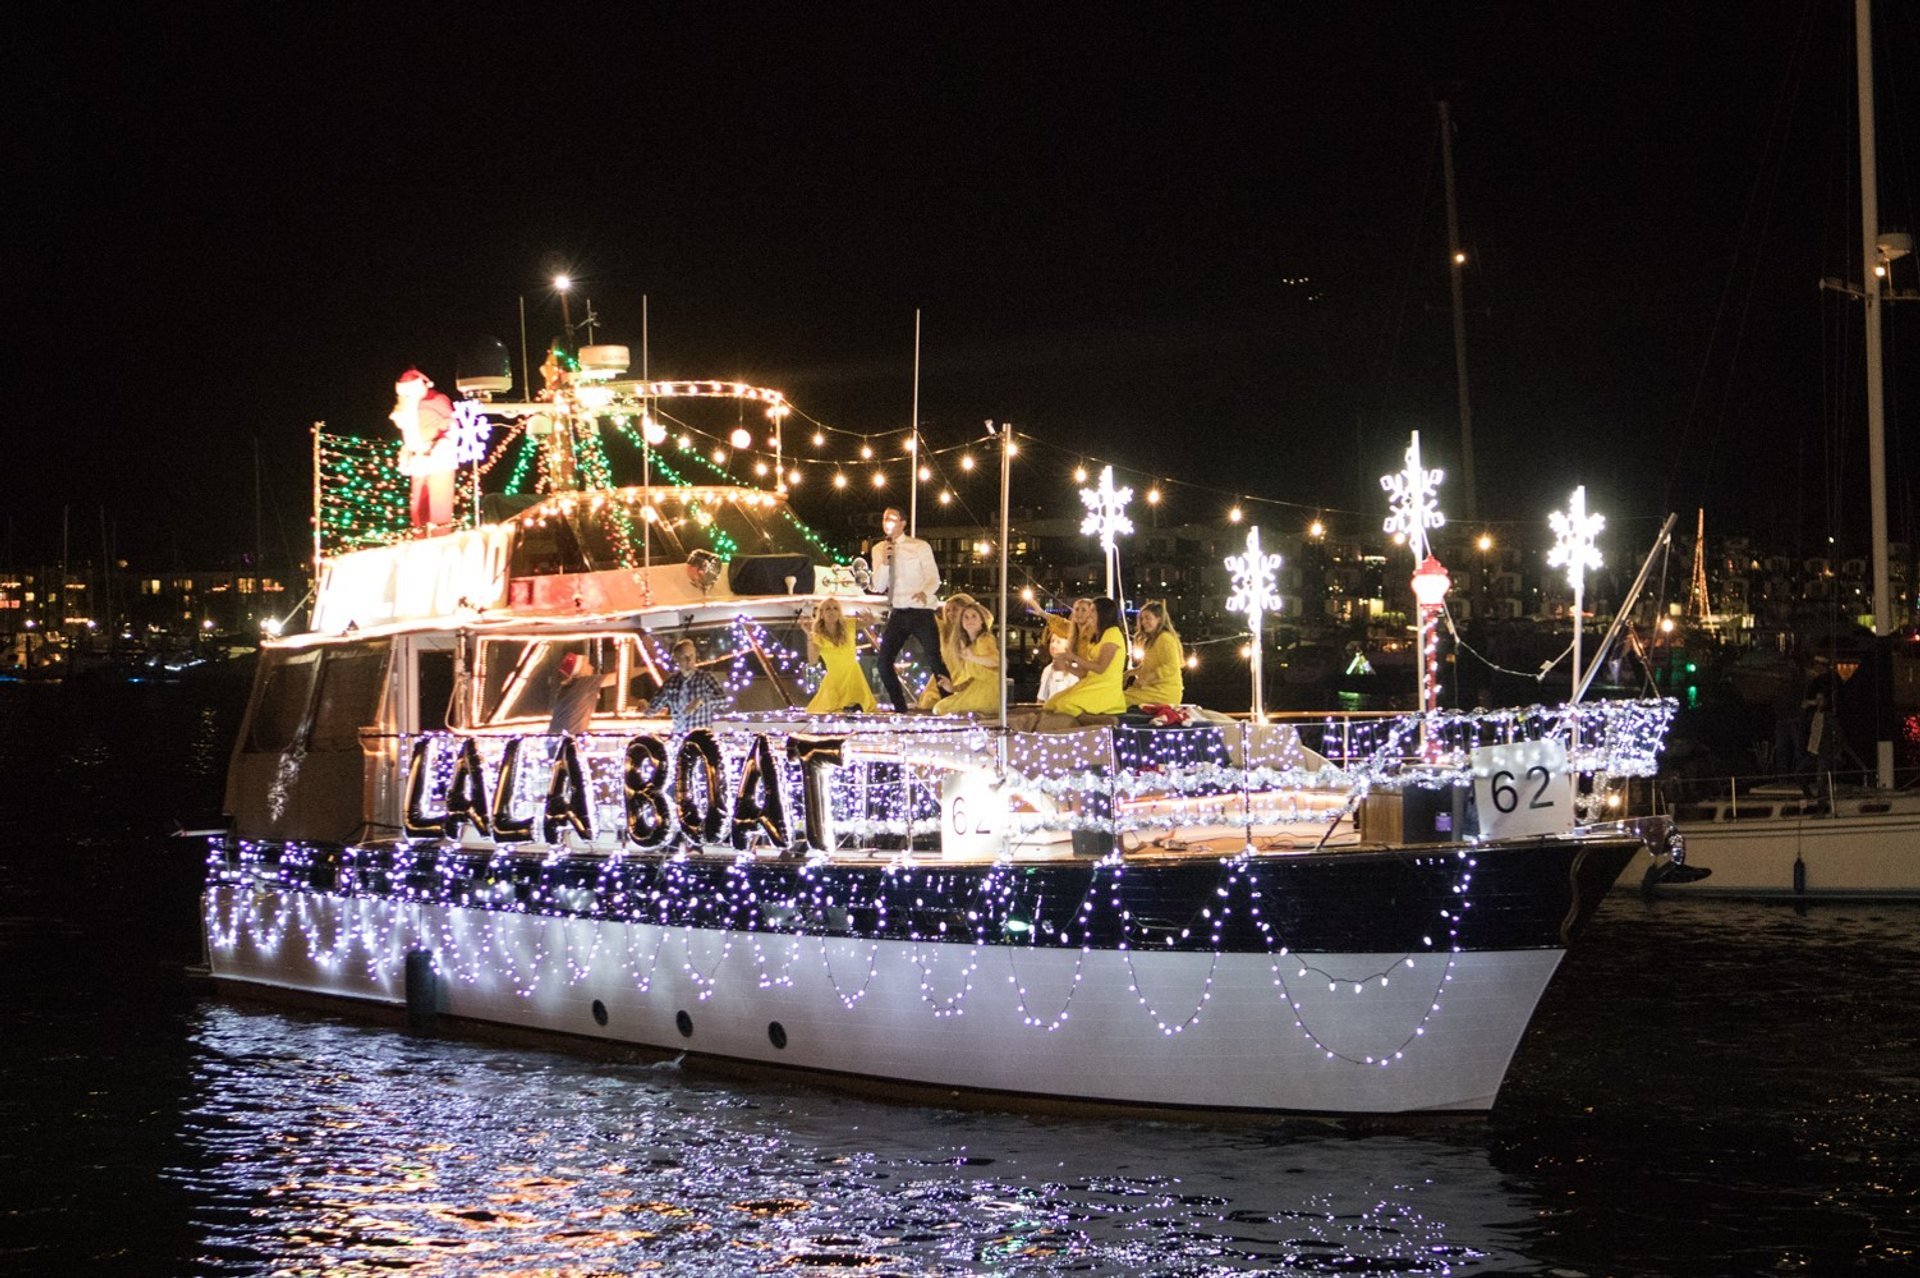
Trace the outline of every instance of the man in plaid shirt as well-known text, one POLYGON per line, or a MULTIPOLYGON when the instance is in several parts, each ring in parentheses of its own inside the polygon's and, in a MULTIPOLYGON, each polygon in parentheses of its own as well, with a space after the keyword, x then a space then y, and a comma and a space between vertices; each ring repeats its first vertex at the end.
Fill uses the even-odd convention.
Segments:
POLYGON ((642 706, 643 712, 671 712, 676 734, 711 725, 730 704, 730 699, 712 675, 697 668, 697 648, 690 639, 681 639, 673 648, 674 673, 667 678, 650 706, 642 706))

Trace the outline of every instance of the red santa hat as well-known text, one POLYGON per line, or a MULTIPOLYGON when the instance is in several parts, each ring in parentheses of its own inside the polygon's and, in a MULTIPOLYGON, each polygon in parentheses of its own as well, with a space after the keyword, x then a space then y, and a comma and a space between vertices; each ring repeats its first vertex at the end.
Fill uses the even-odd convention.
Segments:
POLYGON ((414 381, 422 382, 427 388, 431 389, 434 383, 416 368, 409 368, 397 378, 396 385, 414 381))
POLYGON ((567 653, 562 658, 559 664, 559 672, 562 680, 569 680, 574 678, 590 667, 586 657, 579 653, 567 653))

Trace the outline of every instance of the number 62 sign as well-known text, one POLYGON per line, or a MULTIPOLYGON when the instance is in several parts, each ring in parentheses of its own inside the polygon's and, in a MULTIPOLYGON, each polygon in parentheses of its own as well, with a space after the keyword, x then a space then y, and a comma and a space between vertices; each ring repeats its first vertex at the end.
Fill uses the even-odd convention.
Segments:
POLYGON ((1008 800, 988 772, 969 772, 947 773, 942 782, 942 859, 959 860, 996 857, 1003 851, 1008 822, 1008 800))
POLYGON ((1563 741, 1542 740, 1478 748, 1471 755, 1479 827, 1482 838, 1507 838, 1567 832, 1573 825, 1573 788, 1563 741))

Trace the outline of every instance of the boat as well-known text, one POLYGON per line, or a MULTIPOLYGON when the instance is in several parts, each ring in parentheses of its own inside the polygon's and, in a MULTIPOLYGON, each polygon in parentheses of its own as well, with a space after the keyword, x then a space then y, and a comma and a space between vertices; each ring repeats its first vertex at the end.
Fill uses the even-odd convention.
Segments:
POLYGON ((1673 805, 1670 813, 1684 834, 1688 865, 1710 871, 1702 877, 1675 877, 1654 873, 1637 881, 1624 876, 1622 886, 1643 886, 1657 894, 1759 898, 1854 900, 1920 899, 1920 877, 1914 860, 1920 855, 1920 794, 1843 784, 1827 774, 1802 784, 1777 781, 1740 789, 1732 784, 1716 797, 1673 805))
MULTIPOLYGON (((1811 770, 1809 776, 1765 776, 1706 800, 1683 801, 1670 809, 1692 850, 1690 875, 1647 875, 1641 886, 1660 895, 1856 900, 1920 898, 1920 796, 1913 774, 1896 775, 1891 709, 1895 666, 1887 502, 1881 308, 1884 302, 1920 297, 1893 287, 1893 263, 1911 250, 1911 237, 1878 231, 1870 2, 1855 0, 1855 20, 1862 217, 1862 283, 1825 280, 1822 285, 1850 295, 1864 304, 1874 652, 1843 655, 1830 646, 1826 653, 1837 669, 1851 655, 1853 670, 1877 681, 1879 736, 1868 785, 1841 785, 1830 770, 1811 770)), ((1774 681, 1752 695, 1777 695, 1784 677, 1773 662, 1774 681)))
MULTIPOLYGON (((310 628, 267 641, 228 773, 227 828, 210 838, 202 909, 210 976, 236 994, 319 1000, 375 1015, 658 1053, 722 1069, 771 1071, 886 1095, 1019 1107, 1349 1115, 1486 1112, 1554 972, 1628 862, 1679 851, 1668 823, 1607 821, 1609 788, 1653 773, 1674 703, 1655 700, 1479 712, 1194 722, 1168 728, 1095 720, 1058 732, 1011 732, 993 715, 809 713, 800 618, 831 598, 860 629, 882 616, 863 563, 837 555, 792 512, 784 485, 649 483, 555 489, 497 521, 322 556, 310 628), (682 730, 647 711, 681 639, 732 697, 715 722, 682 730), (583 655, 601 683, 585 731, 549 732, 559 672, 583 655)), ((463 403, 470 418, 523 423, 544 415, 548 449, 612 411, 641 416, 674 386, 599 382, 592 402, 463 403)), ((683 390, 783 405, 777 391, 685 382, 683 390)))

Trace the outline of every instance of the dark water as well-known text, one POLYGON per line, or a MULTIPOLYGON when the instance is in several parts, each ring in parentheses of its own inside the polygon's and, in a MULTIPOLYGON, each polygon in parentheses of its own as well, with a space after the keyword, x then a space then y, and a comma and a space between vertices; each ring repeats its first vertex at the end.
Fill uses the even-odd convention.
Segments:
POLYGON ((1552 988, 1488 1121, 1216 1126, 1032 1118, 883 1105, 800 1088, 728 1084, 666 1065, 615 1063, 431 1037, 220 1002, 180 976, 196 955, 197 847, 162 837, 171 817, 195 824, 216 806, 235 700, 230 692, 158 688, 0 689, 0 1010, 0 1273, 999 1273, 1819 1274, 1920 1268, 1920 908, 1789 908, 1611 900, 1552 988))

